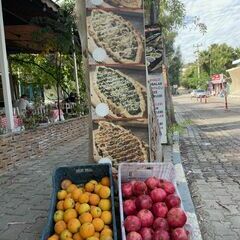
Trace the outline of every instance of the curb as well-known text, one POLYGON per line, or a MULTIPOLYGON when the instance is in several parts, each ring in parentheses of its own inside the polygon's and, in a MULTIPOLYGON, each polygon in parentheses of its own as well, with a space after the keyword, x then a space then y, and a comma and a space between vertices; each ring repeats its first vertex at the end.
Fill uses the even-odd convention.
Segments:
POLYGON ((188 219, 191 224, 192 232, 192 239, 190 240, 202 240, 202 237, 194 206, 190 192, 188 186, 186 178, 182 164, 180 151, 179 142, 179 133, 175 132, 173 136, 173 155, 172 159, 176 172, 176 179, 179 193, 180 193, 182 199, 182 203, 187 215, 188 219))

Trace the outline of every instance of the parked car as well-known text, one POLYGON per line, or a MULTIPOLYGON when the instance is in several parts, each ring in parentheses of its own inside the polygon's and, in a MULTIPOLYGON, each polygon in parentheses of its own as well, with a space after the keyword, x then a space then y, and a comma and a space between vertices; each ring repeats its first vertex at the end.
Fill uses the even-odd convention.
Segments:
POLYGON ((208 96, 208 95, 207 91, 203 90, 197 90, 196 93, 196 97, 199 98, 203 97, 208 96))
POLYGON ((192 96, 190 97, 194 97, 198 98, 207 96, 208 98, 209 94, 208 92, 204 90, 199 89, 197 90, 193 90, 190 95, 192 96))
POLYGON ((196 97, 196 94, 197 90, 193 90, 190 94, 191 97, 196 97))

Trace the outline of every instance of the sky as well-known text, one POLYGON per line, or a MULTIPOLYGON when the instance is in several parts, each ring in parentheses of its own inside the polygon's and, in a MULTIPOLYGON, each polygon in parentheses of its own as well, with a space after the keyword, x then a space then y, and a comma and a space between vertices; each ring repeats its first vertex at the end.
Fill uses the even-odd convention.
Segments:
POLYGON ((186 27, 179 30, 179 33, 176 39, 175 46, 180 46, 182 52, 183 58, 184 63, 188 63, 195 60, 195 56, 194 51, 196 50, 193 45, 201 44, 200 50, 204 50, 209 46, 214 43, 226 43, 231 46, 236 47, 240 47, 240 0, 181 0, 185 4, 186 10, 186 27), (194 16, 199 16, 201 22, 205 23, 207 26, 207 33, 204 35, 199 32, 199 30, 196 30, 191 22, 194 16))

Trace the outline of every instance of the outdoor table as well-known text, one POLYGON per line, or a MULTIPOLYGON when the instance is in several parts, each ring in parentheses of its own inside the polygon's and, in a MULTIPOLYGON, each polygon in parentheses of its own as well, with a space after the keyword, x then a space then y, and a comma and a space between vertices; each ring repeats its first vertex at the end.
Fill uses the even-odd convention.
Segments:
MULTIPOLYGON (((57 109, 53 109, 55 110, 51 110, 51 117, 53 120, 55 122, 59 120, 59 110, 57 109)), ((65 121, 63 111, 60 109, 60 118, 63 122, 64 119, 65 121)))
MULTIPOLYGON (((14 127, 17 128, 22 126, 22 122, 23 123, 21 118, 20 118, 16 115, 14 115, 14 127)), ((4 114, 4 116, 0 116, 0 127, 5 128, 7 128, 7 118, 4 114)))

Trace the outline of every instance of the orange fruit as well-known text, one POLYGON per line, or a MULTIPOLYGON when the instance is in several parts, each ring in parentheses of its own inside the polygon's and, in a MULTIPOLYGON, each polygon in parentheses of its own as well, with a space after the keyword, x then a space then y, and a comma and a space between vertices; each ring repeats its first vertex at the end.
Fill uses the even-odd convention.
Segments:
POLYGON ((100 236, 102 237, 103 236, 111 236, 112 238, 113 234, 111 229, 103 229, 101 232, 100 236))
POLYGON ((84 223, 80 228, 80 234, 83 238, 87 238, 93 236, 94 236, 95 232, 94 225, 91 223, 84 223))
POLYGON ((113 240, 112 236, 102 235, 104 236, 100 236, 100 240, 113 240))
POLYGON ((101 209, 103 211, 109 211, 111 208, 111 201, 108 199, 101 199, 98 205, 101 209))
POLYGON ((80 215, 86 212, 90 211, 90 207, 89 204, 85 203, 81 204, 78 208, 78 211, 79 215, 80 215))
POLYGON ((101 216, 102 212, 101 208, 94 206, 92 206, 90 212, 93 217, 93 218, 97 218, 101 216))
POLYGON ((81 224, 79 220, 75 218, 71 219, 68 221, 67 227, 68 229, 71 233, 77 233, 79 231, 81 224))
POLYGON ((58 235, 62 234, 60 233, 67 228, 66 223, 62 220, 60 221, 59 221, 55 224, 54 229, 56 234, 57 233, 58 235))
POLYGON ((93 192, 95 187, 95 184, 94 184, 90 182, 89 181, 86 185, 85 183, 85 191, 89 192, 93 192))
POLYGON ((80 203, 88 203, 89 201, 90 196, 89 195, 88 193, 84 193, 80 195, 78 200, 79 200, 80 203))
POLYGON ((109 211, 103 211, 101 215, 101 219, 103 220, 104 224, 111 224, 112 222, 112 213, 109 211))
POLYGON ((83 240, 83 239, 80 234, 79 231, 77 234, 76 232, 73 236, 73 240, 83 240))
POLYGON ((94 236, 98 238, 100 237, 100 233, 99 232, 95 232, 94 236))
POLYGON ((102 181, 100 182, 102 185, 110 187, 110 178, 108 177, 104 177, 100 180, 102 181))
POLYGON ((81 204, 78 202, 75 203, 75 208, 78 213, 78 208, 79 208, 81 204))
POLYGON ((63 207, 64 200, 60 200, 62 201, 58 201, 57 206, 56 205, 57 210, 64 210, 64 205, 63 207))
POLYGON ((57 195, 57 199, 60 200, 64 200, 66 198, 67 194, 68 193, 64 190, 59 190, 61 191, 58 191, 57 195))
POLYGON ((67 198, 64 200, 64 204, 63 205, 65 210, 74 208, 75 204, 74 200, 71 198, 67 198))
POLYGON ((75 188, 71 194, 72 197, 75 202, 77 202, 81 194, 83 193, 82 190, 81 191, 78 187, 76 190, 75 188))
POLYGON ((98 193, 101 198, 106 199, 110 197, 111 193, 111 192, 110 188, 106 186, 102 186, 99 191, 98 193))
POLYGON ((90 180, 89 183, 91 183, 95 185, 97 185, 99 183, 95 180, 90 180))
POLYGON ((62 181, 61 183, 61 187, 64 191, 65 190, 69 187, 68 186, 72 184, 72 182, 70 180, 66 179, 62 181))
POLYGON ((86 212, 82 214, 81 215, 79 218, 79 219, 81 223, 82 224, 88 222, 90 222, 91 223, 93 218, 91 214, 88 212, 86 212))
POLYGON ((68 193, 65 199, 70 198, 72 198, 72 194, 70 193, 68 193))
POLYGON ((57 222, 63 220, 64 212, 61 210, 57 210, 54 214, 54 221, 57 222))
POLYGON ((65 239, 67 240, 73 240, 73 238, 69 237, 67 238, 65 239))
POLYGON ((56 234, 55 234, 51 236, 47 239, 50 240, 59 240, 59 236, 56 234))
POLYGON ((72 234, 69 230, 65 229, 60 235, 60 240, 67 240, 67 238, 71 238, 72 236, 72 234))
POLYGON ((93 236, 86 239, 87 240, 99 240, 99 238, 95 236, 93 236))
POLYGON ((65 223, 68 223, 69 220, 75 218, 77 218, 77 213, 75 209, 67 209, 64 213, 63 220, 64 218, 65 223))
POLYGON ((73 191, 73 190, 77 189, 77 186, 74 184, 70 184, 67 188, 67 190, 66 188, 67 193, 72 193, 73 191))
POLYGON ((92 205, 97 206, 100 200, 100 197, 96 194, 91 194, 89 198, 89 203, 92 205))
POLYGON ((94 218, 92 222, 92 223, 94 226, 96 232, 101 232, 99 231, 103 230, 104 226, 104 223, 102 219, 100 218, 94 218))
POLYGON ((107 225, 106 226, 105 224, 104 229, 112 229, 107 225))
POLYGON ((100 189, 103 185, 102 184, 98 184, 96 185, 95 186, 94 191, 97 195, 100 189))

